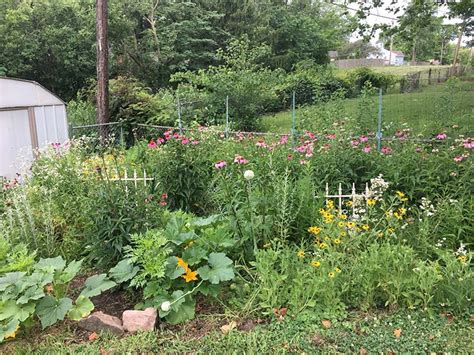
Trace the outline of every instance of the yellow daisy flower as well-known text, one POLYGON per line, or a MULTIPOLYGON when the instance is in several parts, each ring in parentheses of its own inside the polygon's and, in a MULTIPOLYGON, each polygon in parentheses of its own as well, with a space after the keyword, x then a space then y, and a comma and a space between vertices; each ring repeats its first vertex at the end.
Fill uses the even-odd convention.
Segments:
POLYGON ((299 250, 301 251, 298 251, 297 256, 301 258, 304 258, 305 256, 305 252, 303 250, 299 250))
POLYGON ((314 260, 311 262, 311 266, 316 267, 320 267, 321 264, 320 261, 314 260))

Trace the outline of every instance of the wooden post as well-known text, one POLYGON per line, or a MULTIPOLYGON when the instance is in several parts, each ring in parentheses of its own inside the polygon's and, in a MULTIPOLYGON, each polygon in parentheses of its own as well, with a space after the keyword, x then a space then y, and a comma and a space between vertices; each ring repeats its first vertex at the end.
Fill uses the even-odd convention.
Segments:
POLYGON ((99 128, 101 139, 104 140, 107 136, 107 124, 109 121, 109 114, 108 110, 109 106, 108 73, 108 50, 107 29, 108 7, 107 0, 96 0, 96 33, 97 73, 97 91, 96 95, 97 105, 97 123, 100 124, 99 128))

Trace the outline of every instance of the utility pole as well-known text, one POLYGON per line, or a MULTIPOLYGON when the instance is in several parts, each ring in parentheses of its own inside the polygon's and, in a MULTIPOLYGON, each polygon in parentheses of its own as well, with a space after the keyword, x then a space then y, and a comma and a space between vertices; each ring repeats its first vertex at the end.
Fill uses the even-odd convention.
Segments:
POLYGON ((107 0, 96 0, 96 47, 97 59, 96 63, 97 77, 97 90, 96 94, 97 108, 97 124, 99 124, 100 135, 103 141, 107 136, 107 124, 109 121, 109 98, 108 75, 108 41, 107 36, 108 28, 107 24, 108 14, 108 7, 107 0))

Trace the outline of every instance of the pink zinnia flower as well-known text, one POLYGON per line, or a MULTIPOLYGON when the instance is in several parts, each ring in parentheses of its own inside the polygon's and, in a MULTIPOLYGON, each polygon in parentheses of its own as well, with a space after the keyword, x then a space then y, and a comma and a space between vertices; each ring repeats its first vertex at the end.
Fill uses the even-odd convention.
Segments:
POLYGON ((217 161, 219 162, 215 163, 215 167, 216 169, 220 169, 224 168, 227 164, 226 161, 220 160, 222 161, 217 161))
POLYGON ((444 133, 441 133, 437 134, 436 138, 439 140, 443 140, 447 138, 447 135, 444 133))
POLYGON ((359 138, 361 142, 367 142, 368 141, 368 137, 364 135, 361 135, 363 136, 359 136, 361 137, 359 138))
POLYGON ((354 147, 359 145, 359 141, 357 140, 351 140, 351 145, 354 146, 354 147))
POLYGON ((311 133, 313 132, 307 131, 306 130, 306 134, 310 139, 314 139, 316 138, 315 134, 311 133))
POLYGON ((247 160, 242 156, 239 155, 235 157, 234 162, 235 163, 240 165, 244 165, 248 163, 248 160, 247 160))
POLYGON ((175 139, 179 139, 180 138, 180 134, 177 132, 176 131, 173 135, 173 136, 175 139))
POLYGON ((153 149, 157 147, 157 145, 154 140, 151 140, 148 144, 148 148, 153 149))
POLYGON ((366 145, 362 150, 364 151, 362 152, 369 153, 370 153, 371 149, 372 149, 370 145, 366 145))
POLYGON ((381 153, 387 155, 391 154, 393 150, 391 150, 393 149, 387 146, 385 146, 381 148, 381 153))

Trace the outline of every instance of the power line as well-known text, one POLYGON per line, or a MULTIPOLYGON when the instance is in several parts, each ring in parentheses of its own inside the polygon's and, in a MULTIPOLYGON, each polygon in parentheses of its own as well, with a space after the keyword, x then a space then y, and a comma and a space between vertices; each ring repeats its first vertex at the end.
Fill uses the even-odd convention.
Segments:
MULTIPOLYGON (((370 16, 374 16, 391 20, 397 21, 400 19, 387 16, 368 12, 367 14, 370 16)), ((336 3, 330 2, 328 3, 338 7, 343 8, 347 10, 356 11, 356 12, 360 11, 360 10, 348 7, 347 5, 338 4, 336 3)))

